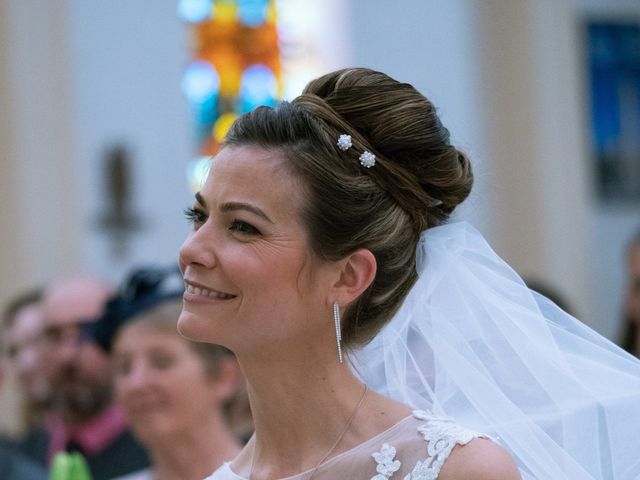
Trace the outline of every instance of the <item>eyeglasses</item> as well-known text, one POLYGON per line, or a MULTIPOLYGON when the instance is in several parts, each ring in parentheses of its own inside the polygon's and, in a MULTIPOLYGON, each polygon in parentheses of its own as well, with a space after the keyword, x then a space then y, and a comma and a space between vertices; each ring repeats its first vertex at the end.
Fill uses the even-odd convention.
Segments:
POLYGON ((64 325, 51 325, 46 327, 43 333, 43 340, 50 345, 57 346, 72 344, 79 344, 87 340, 88 340, 86 333, 88 326, 93 322, 82 321, 77 323, 64 325))

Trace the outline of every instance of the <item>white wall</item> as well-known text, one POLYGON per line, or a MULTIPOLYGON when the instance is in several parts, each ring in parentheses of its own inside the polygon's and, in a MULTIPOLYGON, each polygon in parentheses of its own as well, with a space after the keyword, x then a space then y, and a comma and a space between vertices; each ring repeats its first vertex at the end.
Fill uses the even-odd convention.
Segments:
POLYGON ((180 90, 181 76, 189 56, 186 26, 177 18, 175 1, 118 0, 106 2, 87 2, 83 0, 70 0, 69 24, 72 54, 75 108, 72 120, 75 137, 75 155, 80 182, 81 216, 83 231, 83 257, 93 270, 115 281, 133 264, 176 262, 178 249, 188 228, 181 212, 192 200, 185 183, 185 167, 192 153, 188 112, 180 90), (132 236, 127 257, 119 258, 112 256, 112 246, 107 235, 96 227, 99 218, 105 211, 104 196, 103 157, 107 148, 115 143, 126 145, 132 155, 133 211, 143 223, 142 229, 132 236))
POLYGON ((50 271, 72 269, 79 263, 73 253, 81 242, 77 222, 77 210, 74 202, 77 183, 68 174, 73 171, 71 121, 70 117, 72 97, 69 68, 70 62, 64 4, 55 6, 44 0, 27 2, 10 1, 2 3, 2 64, 0 68, 0 91, 2 98, 2 142, 0 149, 3 183, 2 199, 0 209, 2 215, 3 257, 1 276, 2 289, 0 295, 4 301, 11 293, 44 280, 50 271))

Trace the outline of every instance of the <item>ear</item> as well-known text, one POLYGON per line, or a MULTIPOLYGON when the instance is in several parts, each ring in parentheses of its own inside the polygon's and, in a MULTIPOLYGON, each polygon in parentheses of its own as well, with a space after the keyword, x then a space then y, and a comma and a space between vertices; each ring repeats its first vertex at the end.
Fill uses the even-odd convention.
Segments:
POLYGON ((363 248, 356 251, 346 257, 339 262, 340 266, 339 276, 338 280, 334 283, 332 290, 332 298, 329 299, 331 303, 336 302, 343 306, 348 305, 359 297, 371 284, 375 277, 377 269, 377 263, 375 257, 371 251, 363 248))

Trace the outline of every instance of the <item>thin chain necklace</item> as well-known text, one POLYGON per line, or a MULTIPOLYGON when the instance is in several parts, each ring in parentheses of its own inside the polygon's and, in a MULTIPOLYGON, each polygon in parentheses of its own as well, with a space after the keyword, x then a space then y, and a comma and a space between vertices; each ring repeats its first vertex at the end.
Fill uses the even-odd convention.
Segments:
MULTIPOLYGON (((350 428, 354 420, 356 415, 364 401, 365 398, 368 391, 367 385, 365 385, 364 390, 357 404, 339 436, 331 447, 327 452, 314 466, 306 480, 311 480, 315 475, 318 468, 331 454, 338 446, 350 428)), ((253 480, 253 473, 255 466, 256 457, 255 452, 255 446, 254 448, 248 480, 253 480)))

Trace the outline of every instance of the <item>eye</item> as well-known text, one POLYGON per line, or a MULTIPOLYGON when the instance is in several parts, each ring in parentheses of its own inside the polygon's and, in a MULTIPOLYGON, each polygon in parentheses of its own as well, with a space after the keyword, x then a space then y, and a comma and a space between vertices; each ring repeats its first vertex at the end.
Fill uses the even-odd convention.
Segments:
POLYGON ((196 207, 189 207, 184 210, 185 217, 193 226, 199 226, 205 223, 208 218, 205 212, 200 209, 196 207))
POLYGON ((153 367, 160 370, 164 370, 172 367, 176 362, 175 358, 171 355, 167 354, 163 352, 157 352, 151 355, 149 363, 153 367))
POLYGON ((61 344, 63 337, 63 333, 59 328, 53 327, 48 327, 44 333, 44 339, 51 344, 61 344))
POLYGON ((254 227, 250 224, 246 222, 237 219, 233 220, 229 226, 229 230, 244 235, 252 235, 250 236, 260 235, 260 231, 254 227))
POLYGON ((123 377, 128 375, 131 371, 131 361, 127 358, 116 358, 114 364, 114 374, 119 377, 123 377))

